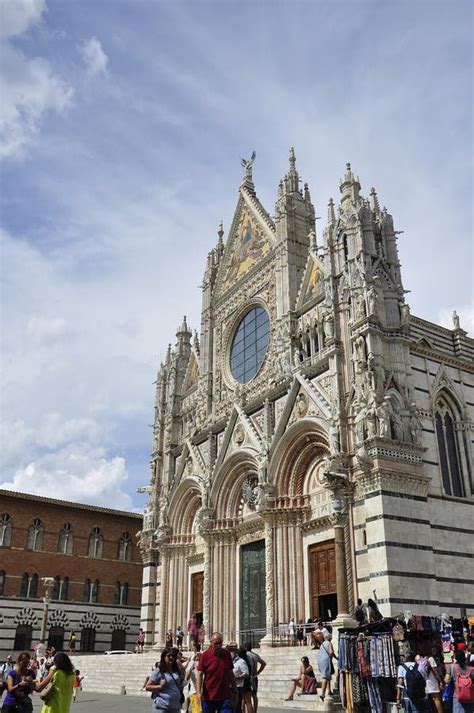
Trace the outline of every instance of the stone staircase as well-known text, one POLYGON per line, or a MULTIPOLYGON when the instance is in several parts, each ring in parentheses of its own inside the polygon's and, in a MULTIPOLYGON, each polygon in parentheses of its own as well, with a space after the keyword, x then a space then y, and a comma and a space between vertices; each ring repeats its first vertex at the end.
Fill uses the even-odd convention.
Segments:
MULTIPOLYGON (((293 701, 285 702, 291 683, 291 679, 298 674, 301 656, 307 655, 313 666, 319 684, 320 677, 317 665, 316 651, 312 651, 309 647, 282 647, 274 648, 266 647, 255 651, 267 662, 267 666, 259 678, 259 706, 292 709, 310 709, 318 711, 341 710, 340 706, 335 699, 327 698, 323 705, 318 695, 295 696, 293 701)), ((149 697, 150 693, 140 690, 159 657, 159 650, 140 654, 108 656, 103 654, 87 655, 74 655, 72 659, 75 667, 84 676, 83 687, 85 691, 115 694, 121 694, 124 686, 127 694, 149 697)))

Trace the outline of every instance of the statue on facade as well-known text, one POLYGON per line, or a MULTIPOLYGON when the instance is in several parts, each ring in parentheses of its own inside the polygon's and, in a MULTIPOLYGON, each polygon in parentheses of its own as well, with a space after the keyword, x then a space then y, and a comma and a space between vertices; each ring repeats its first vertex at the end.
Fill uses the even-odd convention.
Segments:
POLYGON ((396 440, 404 442, 405 438, 405 432, 402 415, 401 415, 397 401, 392 406, 392 424, 393 436, 396 440))
POLYGON ((364 338, 362 335, 358 335, 355 340, 354 343, 353 359, 356 368, 356 372, 360 372, 364 370, 367 362, 366 353, 366 343, 364 338))
POLYGON ((142 530, 144 531, 153 530, 153 510, 151 504, 147 503, 144 508, 143 519, 143 523, 142 530))
POLYGON ((355 316, 356 320, 361 319, 366 316, 366 308, 364 294, 360 293, 356 296, 355 303, 355 316))
POLYGON ((454 330, 459 330, 460 328, 460 320, 459 316, 456 311, 453 311, 452 316, 452 318, 454 330))
POLYGON ((334 337, 334 317, 332 313, 328 311, 324 317, 323 322, 323 327, 325 338, 328 340, 332 340, 334 337))
POLYGON ((340 431, 338 421, 337 419, 333 417, 330 422, 329 429, 330 450, 332 454, 336 454, 340 453, 340 431))
POLYGON ((376 436, 376 410, 375 401, 372 399, 367 403, 365 420, 366 422, 367 438, 369 439, 376 436))
POLYGON ((369 314, 373 315, 377 314, 378 306, 378 294, 375 286, 371 285, 369 289, 367 294, 369 310, 369 314))
POLYGON ((377 409, 377 414, 379 425, 379 436, 387 438, 391 438, 391 423, 392 405, 391 400, 389 396, 385 396, 383 401, 377 409))
POLYGON ((245 170, 244 178, 250 180, 252 180, 252 168, 256 158, 256 153, 257 152, 253 151, 250 159, 241 159, 241 164, 242 166, 245 170))
POLYGON ((400 310, 400 319, 401 325, 405 325, 409 323, 410 315, 410 309, 408 304, 404 302, 400 302, 399 304, 400 310))
POLYGON ((421 443, 421 434, 423 426, 420 418, 416 411, 416 407, 414 403, 411 406, 411 412, 409 422, 409 429, 411 442, 415 445, 421 443))

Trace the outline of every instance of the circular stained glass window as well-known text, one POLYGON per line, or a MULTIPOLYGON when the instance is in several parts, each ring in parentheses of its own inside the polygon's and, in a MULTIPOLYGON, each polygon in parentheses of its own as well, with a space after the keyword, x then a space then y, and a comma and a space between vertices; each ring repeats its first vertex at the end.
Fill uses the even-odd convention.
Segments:
POLYGON ((267 351, 270 331, 270 322, 267 312, 261 307, 254 307, 245 316, 239 324, 232 343, 230 354, 230 366, 232 375, 237 382, 246 383, 255 377, 262 365, 267 351))

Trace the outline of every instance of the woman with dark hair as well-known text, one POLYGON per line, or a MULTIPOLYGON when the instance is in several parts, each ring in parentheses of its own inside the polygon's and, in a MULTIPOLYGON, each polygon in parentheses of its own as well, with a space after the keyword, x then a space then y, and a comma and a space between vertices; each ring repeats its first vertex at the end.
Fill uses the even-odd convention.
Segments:
POLYGON ((466 656, 464 651, 455 651, 455 663, 450 666, 450 671, 446 675, 444 680, 447 685, 452 679, 454 682, 453 709, 453 713, 474 713, 474 667, 470 665, 466 662, 466 656))
POLYGON ((172 713, 178 713, 184 700, 182 689, 183 678, 176 662, 175 655, 171 649, 165 648, 161 654, 159 665, 151 674, 145 686, 146 690, 152 693, 152 711, 166 710, 172 713))
POLYGON ((302 691, 302 694, 317 694, 317 683, 313 668, 307 656, 303 656, 301 659, 300 675, 292 679, 292 686, 287 698, 284 700, 288 701, 292 701, 297 687, 301 687, 302 691))
POLYGON ((7 678, 7 693, 3 702, 2 713, 32 713, 33 708, 30 696, 34 689, 35 672, 30 666, 30 655, 28 651, 24 651, 19 654, 14 670, 9 671, 7 678))
POLYGON ((40 682, 36 684, 36 690, 39 692, 45 688, 52 680, 53 684, 53 693, 50 699, 44 703, 40 713, 69 713, 73 695, 73 689, 75 677, 75 670, 70 658, 66 653, 61 652, 54 655, 53 664, 47 676, 40 682))

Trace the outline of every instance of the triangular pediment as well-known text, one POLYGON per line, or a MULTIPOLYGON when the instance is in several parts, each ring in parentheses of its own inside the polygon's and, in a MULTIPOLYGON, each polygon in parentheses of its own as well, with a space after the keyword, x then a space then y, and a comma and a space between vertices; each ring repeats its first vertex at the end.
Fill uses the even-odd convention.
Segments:
POLYGON ((235 403, 223 435, 214 468, 216 473, 225 460, 231 455, 240 449, 260 451, 262 446, 262 440, 255 426, 239 405, 235 403))
POLYGON ((241 188, 238 202, 222 258, 216 285, 216 294, 220 295, 227 291, 261 263, 269 253, 275 244, 274 234, 275 230, 273 222, 255 196, 245 189, 241 188))
POLYGON ((198 361, 193 351, 190 357, 183 384, 183 395, 186 395, 192 391, 196 388, 198 384, 199 372, 199 368, 198 361))
POLYGON ((297 309, 303 309, 309 307, 325 294, 324 285, 324 275, 323 264, 316 254, 310 252, 304 274, 297 303, 297 309))
POLYGON ((193 476, 199 479, 204 477, 206 470, 206 464, 199 450, 198 446, 194 445, 189 439, 185 439, 183 450, 178 460, 176 470, 176 481, 177 483, 185 477, 191 477, 193 476))

